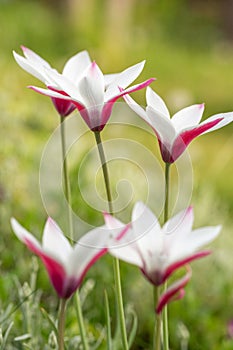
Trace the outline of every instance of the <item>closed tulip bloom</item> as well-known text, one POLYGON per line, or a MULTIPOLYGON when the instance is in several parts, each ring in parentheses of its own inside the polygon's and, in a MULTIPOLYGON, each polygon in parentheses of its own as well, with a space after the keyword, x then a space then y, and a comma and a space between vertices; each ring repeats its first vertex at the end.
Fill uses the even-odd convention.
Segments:
MULTIPOLYGON (((156 311, 160 312, 163 306, 175 297, 183 297, 183 288, 188 282, 191 276, 191 271, 187 264, 194 260, 201 258, 210 254, 209 250, 198 250, 203 246, 215 239, 219 233, 221 228, 220 226, 212 227, 205 227, 193 230, 192 228, 194 217, 192 207, 185 209, 167 221, 163 227, 161 227, 155 215, 143 203, 139 202, 134 205, 132 216, 132 228, 127 231, 120 241, 115 241, 115 246, 112 242, 109 252, 116 257, 126 262, 130 263, 139 267, 143 274, 153 285, 158 286, 162 284, 178 269, 185 265, 187 272, 186 276, 172 285, 161 298, 156 311)), ((108 214, 105 214, 106 223, 108 227, 115 227, 122 228, 123 224, 118 222, 108 214)))
MULTIPOLYGON (((107 248, 112 232, 104 226, 93 229, 86 234, 72 247, 56 223, 50 218, 46 222, 43 233, 42 244, 30 233, 24 228, 12 217, 11 222, 12 228, 17 237, 34 253, 39 256, 45 266, 52 284, 57 293, 60 298, 69 298, 79 287, 85 275, 91 266, 102 256, 107 252, 107 248)), ((124 235, 127 229, 115 230, 114 232, 116 240, 124 235)))
POLYGON ((198 104, 187 107, 174 114, 172 118, 162 98, 149 87, 148 86, 146 93, 146 99, 147 103, 146 110, 139 105, 129 96, 123 96, 130 108, 149 124, 152 128, 156 135, 158 140, 163 161, 167 163, 174 163, 186 149, 192 140, 200 135, 216 130, 228 124, 233 121, 233 112, 225 113, 220 113, 213 116, 200 123, 204 110, 204 104, 198 104))

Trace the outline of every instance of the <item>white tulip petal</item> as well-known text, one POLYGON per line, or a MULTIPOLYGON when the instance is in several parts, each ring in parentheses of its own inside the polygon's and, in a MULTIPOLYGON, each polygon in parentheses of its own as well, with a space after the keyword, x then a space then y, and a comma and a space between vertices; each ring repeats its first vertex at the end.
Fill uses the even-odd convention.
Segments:
POLYGON ((28 60, 29 61, 33 64, 43 67, 51 68, 50 64, 40 56, 33 51, 28 48, 24 46, 20 47, 22 48, 24 55, 28 60))
POLYGON ((202 133, 203 134, 207 134, 205 133, 211 132, 223 127, 228 124, 232 122, 233 120, 233 112, 229 112, 227 113, 222 113, 215 115, 211 117, 210 117, 201 123, 200 126, 210 123, 216 121, 214 120, 222 119, 221 121, 214 126, 202 133))
POLYGON ((178 134, 179 133, 186 129, 197 126, 199 123, 202 117, 204 110, 204 104, 197 104, 185 108, 176 113, 172 118, 172 123, 178 134))
POLYGON ((105 87, 108 87, 117 77, 120 73, 115 73, 111 74, 104 74, 105 87))
POLYGON ((46 75, 41 66, 36 66, 23 57, 19 55, 15 52, 13 50, 13 54, 15 59, 19 66, 27 72, 35 77, 41 81, 45 83, 46 79, 46 75))
POLYGON ((187 233, 186 237, 184 236, 183 240, 179 240, 175 241, 174 242, 172 249, 170 250, 169 263, 172 263, 183 259, 194 253, 200 248, 208 244, 212 241, 219 235, 221 228, 221 226, 217 226, 215 227, 203 227, 187 233))
POLYGON ((147 115, 145 110, 138 104, 128 95, 124 95, 123 97, 125 101, 132 110, 139 116, 143 119, 149 124, 150 124, 150 120, 147 115))
POLYGON ((67 265, 67 269, 69 274, 73 276, 77 276, 80 275, 93 264, 95 260, 102 254, 107 252, 108 245, 112 231, 106 228, 106 226, 102 226, 94 229, 89 232, 82 237, 75 245, 74 249, 69 258, 67 265))
POLYGON ((59 259, 65 263, 67 260, 70 253, 71 255, 72 249, 72 248, 61 230, 54 220, 50 218, 48 218, 45 225, 42 240, 42 245, 45 252, 51 254, 51 255, 59 257, 59 259))
POLYGON ((166 117, 170 119, 170 114, 166 105, 162 98, 149 87, 147 87, 146 93, 146 97, 147 105, 158 111, 166 117))
POLYGON ((89 108, 99 106, 103 106, 104 98, 104 79, 103 74, 96 63, 94 62, 93 62, 86 71, 84 76, 80 81, 78 85, 79 91, 85 103, 86 108, 89 108))
POLYGON ((48 89, 41 88, 34 86, 29 86, 29 88, 39 93, 50 97, 62 99, 71 101, 70 100, 72 99, 70 97, 65 95, 61 94, 58 92, 48 89))
POLYGON ((111 100, 113 97, 119 94, 119 86, 123 89, 124 89, 128 86, 139 76, 143 69, 145 64, 145 61, 143 61, 139 63, 126 69, 122 72, 116 75, 115 79, 113 80, 107 89, 105 93, 105 101, 111 100))
POLYGON ((83 75, 83 73, 86 69, 91 63, 91 60, 89 55, 87 51, 82 51, 75 55, 70 58, 66 63, 63 70, 63 75, 70 79, 70 80, 75 82, 79 80, 80 80, 83 75))
POLYGON ((134 265, 140 267, 138 268, 143 268, 144 266, 144 262, 140 253, 138 249, 136 244, 133 242, 129 243, 124 246, 122 244, 119 248, 115 247, 109 248, 109 253, 115 257, 123 261, 134 265))
POLYGON ((146 110, 148 116, 150 120, 150 124, 151 126, 155 131, 157 135, 157 136, 160 140, 166 147, 170 152, 172 145, 177 136, 176 131, 172 124, 171 120, 164 116, 165 115, 159 112, 159 111, 152 108, 148 106, 146 110))
POLYGON ((67 93, 71 98, 71 99, 76 101, 84 105, 82 97, 78 90, 78 88, 74 83, 64 76, 55 71, 51 70, 46 70, 46 72, 51 82, 51 85, 54 86, 54 85, 58 87, 61 90, 67 93))
POLYGON ((176 235, 176 237, 183 234, 182 231, 189 232, 192 230, 192 227, 194 219, 193 209, 192 207, 188 207, 188 208, 183 210, 177 214, 167 221, 163 227, 163 230, 166 235, 171 236, 176 235))
POLYGON ((141 202, 137 202, 133 208, 132 219, 132 225, 137 246, 141 254, 144 258, 146 264, 149 264, 149 260, 152 255, 160 254, 163 249, 164 242, 163 235, 160 225, 156 216, 152 213, 150 209, 141 202))
POLYGON ((39 242, 32 234, 19 224, 17 220, 13 218, 11 218, 11 225, 13 230, 15 234, 18 238, 21 241, 26 244, 29 242, 39 251, 42 251, 42 248, 40 243, 39 242))

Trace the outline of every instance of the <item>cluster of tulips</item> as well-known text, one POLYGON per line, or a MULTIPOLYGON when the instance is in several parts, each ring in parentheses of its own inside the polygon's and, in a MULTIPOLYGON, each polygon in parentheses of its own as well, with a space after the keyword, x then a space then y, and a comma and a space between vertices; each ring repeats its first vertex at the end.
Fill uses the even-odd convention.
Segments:
MULTIPOLYGON (((156 321, 153 342, 153 349, 160 350, 163 345, 163 350, 169 350, 168 323, 167 304, 184 296, 184 288, 191 278, 190 262, 209 255, 211 250, 201 249, 216 238, 221 230, 220 226, 212 226, 193 229, 194 215, 192 206, 186 208, 172 217, 169 216, 169 196, 170 168, 183 153, 191 141, 198 136, 218 129, 233 121, 233 112, 216 114, 201 122, 205 104, 196 104, 183 109, 171 116, 162 98, 148 86, 155 80, 151 78, 136 85, 130 86, 143 70, 144 61, 115 74, 103 74, 96 62, 92 62, 87 51, 83 51, 70 58, 65 65, 62 73, 51 67, 50 64, 30 49, 22 47, 24 57, 14 52, 15 60, 23 69, 44 83, 44 87, 29 86, 32 90, 50 97, 60 117, 61 138, 63 150, 65 193, 69 204, 71 196, 68 173, 65 156, 65 120, 73 111, 77 111, 94 134, 100 157, 108 202, 108 209, 103 215, 105 224, 90 231, 73 245, 73 226, 70 206, 68 216, 70 232, 65 236, 54 220, 49 217, 46 222, 41 243, 15 219, 10 220, 13 230, 17 237, 34 253, 39 256, 45 266, 52 284, 61 302, 58 329, 58 342, 59 350, 64 349, 64 325, 66 302, 79 288, 87 272, 96 261, 107 253, 113 255, 118 310, 121 327, 121 349, 128 350, 129 344, 125 320, 122 296, 119 260, 138 266, 142 273, 155 289, 156 300, 155 307, 156 321), (161 224, 155 214, 142 202, 135 203, 130 223, 125 224, 115 217, 111 193, 111 183, 101 138, 101 134, 111 115, 115 103, 121 96, 131 109, 151 127, 158 141, 164 166, 165 194, 163 223, 161 224), (129 93, 146 88, 146 107, 144 108, 135 102, 129 93), (175 272, 183 268, 185 272, 184 277, 175 279, 175 272), (171 275, 173 283, 169 283, 171 275)), ((89 349, 81 314, 79 325, 84 349, 89 349)), ((108 341, 106 347, 111 350, 111 341, 108 341)))

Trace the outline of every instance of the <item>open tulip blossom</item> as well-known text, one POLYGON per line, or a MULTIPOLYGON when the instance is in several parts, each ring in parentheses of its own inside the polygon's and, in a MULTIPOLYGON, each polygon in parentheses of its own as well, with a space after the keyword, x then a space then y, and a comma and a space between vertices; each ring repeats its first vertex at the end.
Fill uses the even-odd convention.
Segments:
POLYGON ((91 61, 87 51, 83 51, 70 58, 65 65, 62 74, 59 73, 54 69, 43 59, 35 53, 26 47, 22 47, 25 58, 14 52, 13 53, 17 62, 22 68, 42 81, 47 87, 47 89, 31 86, 32 89, 51 98, 60 115, 66 116, 73 111, 76 106, 82 117, 88 126, 92 131, 101 131, 104 127, 110 117, 113 106, 118 99, 126 94, 139 90, 149 85, 154 79, 152 78, 126 89, 139 75, 142 71, 145 63, 144 61, 126 69, 122 73, 104 75, 96 63, 91 61))
POLYGON ((131 109, 136 113, 150 125, 154 131, 158 139, 161 153, 164 162, 169 163, 173 163, 185 150, 191 141, 198 136, 218 129, 228 124, 233 121, 233 112, 217 114, 200 123, 204 110, 204 104, 198 104, 187 107, 174 114, 172 118, 170 118, 170 114, 162 98, 149 87, 148 86, 146 93, 146 99, 147 103, 146 110, 139 105, 129 96, 124 96, 125 100, 131 109))
MULTIPOLYGON (((122 238, 120 241, 114 241, 109 249, 110 254, 124 261, 135 265, 139 267, 144 275, 153 285, 158 286, 162 284, 180 267, 185 266, 187 270, 187 274, 182 278, 169 287, 159 300, 156 311, 160 312, 167 303, 175 298, 181 298, 184 294, 183 288, 188 282, 191 276, 191 271, 187 264, 194 260, 201 258, 210 254, 209 250, 198 251, 199 248, 207 244, 217 237, 221 228, 220 226, 212 227, 205 227, 193 230, 192 227, 194 218, 192 206, 182 211, 167 221, 163 227, 161 227, 155 215, 141 202, 137 202, 134 207, 132 214, 132 226, 122 238)), ((111 229, 123 227, 123 224, 108 214, 105 214, 106 225, 111 229)))
MULTIPOLYGON (((19 239, 33 252, 40 257, 46 268, 51 282, 59 297, 66 299, 70 297, 80 285, 86 273, 93 264, 102 256, 107 252, 107 246, 111 236, 112 238, 112 232, 105 226, 98 227, 90 231, 86 234, 72 247, 56 223, 49 217, 44 227, 42 243, 41 245, 36 238, 24 228, 12 217, 11 224, 14 232, 19 239)), ((114 231, 116 240, 122 238, 127 229, 114 231)))

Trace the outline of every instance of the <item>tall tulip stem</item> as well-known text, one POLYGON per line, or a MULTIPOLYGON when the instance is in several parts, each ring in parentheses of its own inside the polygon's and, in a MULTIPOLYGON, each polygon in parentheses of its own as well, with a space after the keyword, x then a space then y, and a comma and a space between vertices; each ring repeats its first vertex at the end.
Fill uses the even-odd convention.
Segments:
MULTIPOLYGON (((62 154, 63 172, 63 176, 65 189, 65 193, 66 199, 68 203, 68 220, 69 226, 70 236, 69 236, 71 243, 74 242, 74 229, 72 215, 71 194, 70 183, 69 179, 67 162, 66 153, 66 146, 65 123, 65 118, 61 116, 60 119, 60 126, 61 144, 62 154)), ((76 293, 75 304, 77 312, 77 316, 83 348, 84 350, 88 350, 88 347, 84 323, 82 312, 80 299, 79 295, 79 291, 77 289, 76 293)))
MULTIPOLYGON (((165 195, 164 214, 164 224, 168 221, 169 215, 169 198, 170 192, 169 194, 170 188, 170 163, 165 163, 165 195)), ((168 311, 167 304, 164 308, 163 313, 163 334, 164 350, 169 350, 169 339, 168 320, 168 311)), ((167 288, 167 284, 165 281, 164 290, 165 292, 167 288)))
POLYGON ((60 302, 59 312, 58 329, 58 350, 64 350, 64 338, 65 320, 66 302, 68 300, 64 299, 61 299, 60 302))
MULTIPOLYGON (((113 258, 114 269, 114 273, 116 289, 117 302, 120 324, 122 340, 123 350, 128 350, 128 345, 126 328, 124 310, 122 294, 121 280, 120 271, 119 261, 117 258, 113 258)), ((109 213, 113 214, 112 198, 108 171, 106 159, 102 142, 100 132, 96 131, 97 132, 94 132, 97 145, 103 173, 104 180, 106 191, 108 203, 109 213)))
POLYGON ((72 215, 71 195, 70 183, 69 179, 67 162, 66 153, 66 145, 65 126, 65 118, 61 116, 60 119, 60 124, 61 144, 62 153, 63 173, 64 184, 65 190, 65 194, 68 205, 68 217, 70 236, 69 235, 70 239, 72 242, 74 239, 74 231, 72 215))
MULTIPOLYGON (((155 327, 154 331, 153 346, 153 350, 161 350, 161 330, 162 320, 161 313, 157 314, 156 313, 155 327)), ((155 310, 160 296, 160 287, 154 287, 154 292, 155 308, 155 310)))

